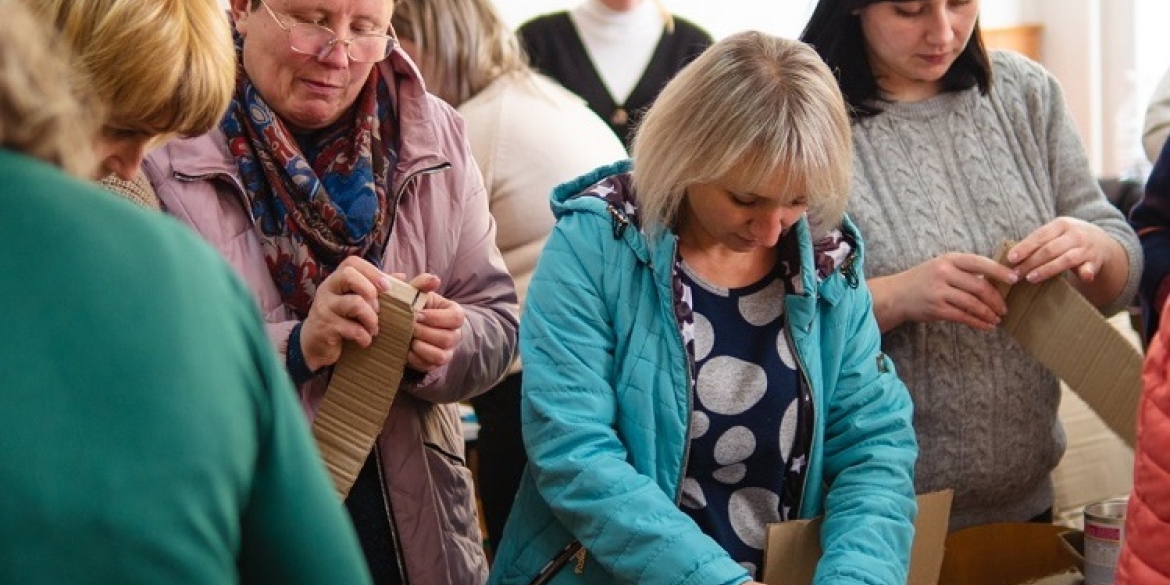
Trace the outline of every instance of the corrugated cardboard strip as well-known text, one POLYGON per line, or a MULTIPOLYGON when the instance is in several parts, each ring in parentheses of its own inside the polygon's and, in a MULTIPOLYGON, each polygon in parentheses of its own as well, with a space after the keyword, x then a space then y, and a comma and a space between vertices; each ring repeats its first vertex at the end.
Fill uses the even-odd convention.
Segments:
POLYGON ((391 278, 391 289, 380 294, 379 333, 368 348, 362 348, 350 342, 346 343, 312 425, 312 432, 339 496, 344 500, 382 429, 403 374, 416 314, 425 303, 426 296, 406 282, 391 278))
MULTIPOLYGON (((1011 335, 1034 357, 1062 380, 1088 404, 1112 430, 1130 446, 1134 444, 1136 433, 1136 420, 1141 392, 1142 355, 1064 277, 1056 277, 1037 284, 1022 281, 1010 287, 1000 286, 1000 292, 1005 294, 1008 310, 1000 327, 1011 335)), ((996 257, 997 261, 1006 264, 1006 254, 1012 243, 1004 243, 996 257)))

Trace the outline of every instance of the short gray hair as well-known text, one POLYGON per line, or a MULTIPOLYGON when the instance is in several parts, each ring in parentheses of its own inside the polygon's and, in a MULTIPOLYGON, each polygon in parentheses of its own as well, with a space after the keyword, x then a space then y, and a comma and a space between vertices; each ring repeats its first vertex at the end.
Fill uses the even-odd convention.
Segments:
POLYGON ((650 233, 673 227, 687 186, 730 179, 747 189, 762 189, 778 171, 786 175, 785 185, 794 197, 805 196, 809 203, 809 220, 815 238, 838 226, 844 213, 852 180, 852 148, 850 122, 837 82, 816 52, 804 43, 751 31, 733 35, 714 44, 669 82, 641 122, 633 141, 634 181, 643 225, 650 233))

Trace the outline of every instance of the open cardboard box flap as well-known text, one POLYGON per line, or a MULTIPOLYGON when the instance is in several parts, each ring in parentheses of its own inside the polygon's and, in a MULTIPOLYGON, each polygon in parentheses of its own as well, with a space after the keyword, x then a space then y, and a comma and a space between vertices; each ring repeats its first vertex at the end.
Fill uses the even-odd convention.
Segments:
MULTIPOLYGON (((973 527, 947 534, 953 491, 947 490, 918 496, 919 513, 916 519, 907 585, 1082 585, 1081 533, 1061 526, 1030 523, 1004 523, 973 527)), ((767 526, 766 549, 762 581, 767 585, 811 585, 820 555, 820 518, 771 524, 767 526)))
MULTIPOLYGON (((812 583, 816 565, 821 555, 820 538, 821 518, 769 524, 767 528, 763 581, 767 585, 808 585, 812 583)), ((908 585, 933 585, 937 583, 943 558, 943 547, 946 536, 953 493, 950 489, 917 496, 919 510, 915 523, 915 535, 912 547, 908 585)))

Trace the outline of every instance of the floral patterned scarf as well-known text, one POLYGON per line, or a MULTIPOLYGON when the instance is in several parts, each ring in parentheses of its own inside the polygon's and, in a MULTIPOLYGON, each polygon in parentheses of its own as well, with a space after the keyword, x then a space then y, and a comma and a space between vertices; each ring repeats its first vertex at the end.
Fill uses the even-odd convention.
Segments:
POLYGON ((355 254, 380 267, 395 211, 388 198, 389 179, 397 161, 394 114, 387 84, 375 66, 353 106, 353 117, 298 144, 296 137, 259 94, 243 71, 242 58, 238 61, 238 87, 221 125, 240 172, 248 206, 253 217, 271 276, 285 302, 299 318, 306 318, 318 285, 346 258, 355 254))

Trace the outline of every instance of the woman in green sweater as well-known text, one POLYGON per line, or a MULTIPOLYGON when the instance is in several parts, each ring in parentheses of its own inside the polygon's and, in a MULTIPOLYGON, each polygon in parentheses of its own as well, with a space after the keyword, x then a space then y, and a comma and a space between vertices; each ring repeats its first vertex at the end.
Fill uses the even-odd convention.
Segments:
POLYGON ((101 120, 70 93, 68 70, 48 44, 52 33, 39 27, 21 0, 0 0, 0 161, 0 280, 0 301, 6 319, 0 330, 0 412, 4 412, 4 435, 0 447, 0 583, 221 585, 230 583, 361 584, 370 583, 353 531, 325 474, 288 379, 269 342, 250 293, 216 252, 176 222, 113 197, 88 181, 101 162, 90 148, 101 120))
POLYGON ((1064 453, 1065 437, 1056 415, 1060 394, 1058 380, 997 327, 1007 308, 995 285, 1064 277, 1101 311, 1109 315, 1133 299, 1141 269, 1141 254, 1136 236, 1098 188, 1056 80, 1039 65, 1015 53, 986 51, 979 35, 979 0, 820 0, 802 36, 834 70, 852 111, 855 149, 854 184, 849 210, 868 241, 867 274, 885 350, 892 356, 915 400, 915 424, 921 448, 915 475, 918 492, 955 488, 951 529, 982 523, 1049 518, 1054 501, 1049 474, 1064 453), (1015 241, 1004 267, 991 259, 1004 241, 1015 241))

